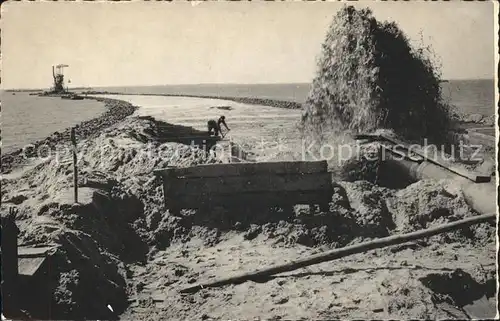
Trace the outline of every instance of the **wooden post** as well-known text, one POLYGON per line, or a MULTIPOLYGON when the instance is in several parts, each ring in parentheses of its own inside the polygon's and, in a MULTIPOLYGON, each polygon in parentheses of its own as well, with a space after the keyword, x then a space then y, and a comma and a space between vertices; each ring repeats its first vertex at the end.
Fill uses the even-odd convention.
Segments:
POLYGON ((380 181, 381 165, 385 160, 385 155, 383 151, 383 146, 381 145, 379 145, 378 150, 378 162, 376 172, 375 184, 378 184, 380 181))
POLYGON ((171 215, 176 216, 180 216, 180 209, 177 205, 176 198, 171 196, 175 192, 172 188, 173 181, 177 179, 176 173, 175 172, 175 168, 168 168, 166 170, 163 183, 164 189, 165 205, 171 215))
POLYGON ((2 308, 4 316, 12 318, 18 312, 18 305, 20 297, 20 294, 18 290, 19 286, 18 259, 18 241, 17 241, 19 230, 15 222, 16 218, 17 212, 14 208, 9 208, 9 214, 6 216, 2 216, 1 221, 2 228, 1 228, 0 232, 2 243, 1 254, 2 264, 1 268, 2 276, 1 284, 2 288, 2 308))
POLYGON ((75 128, 71 128, 71 136, 73 159, 74 189, 74 202, 78 204, 78 178, 77 157, 77 148, 76 141, 75 128))

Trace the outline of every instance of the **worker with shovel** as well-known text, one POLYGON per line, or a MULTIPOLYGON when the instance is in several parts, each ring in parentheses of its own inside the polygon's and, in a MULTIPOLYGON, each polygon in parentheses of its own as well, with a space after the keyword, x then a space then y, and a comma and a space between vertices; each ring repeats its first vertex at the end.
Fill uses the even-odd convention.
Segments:
MULTIPOLYGON (((215 136, 219 136, 219 133, 222 134, 221 125, 222 124, 224 125, 228 132, 230 130, 227 125, 225 121, 225 116, 221 116, 217 121, 213 120, 209 120, 207 126, 208 124, 208 132, 211 137, 213 133, 215 136)), ((225 135, 221 136, 224 137, 224 136, 225 135)))

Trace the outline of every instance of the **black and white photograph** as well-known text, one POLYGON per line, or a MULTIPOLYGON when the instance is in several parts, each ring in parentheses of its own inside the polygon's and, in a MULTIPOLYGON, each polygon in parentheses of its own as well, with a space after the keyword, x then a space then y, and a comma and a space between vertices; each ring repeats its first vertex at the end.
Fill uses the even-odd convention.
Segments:
POLYGON ((498 1, 40 1, 2 2, 0 19, 1 35, 0 125, 1 129, 1 320, 377 320, 498 319, 497 228, 498 61, 498 1))

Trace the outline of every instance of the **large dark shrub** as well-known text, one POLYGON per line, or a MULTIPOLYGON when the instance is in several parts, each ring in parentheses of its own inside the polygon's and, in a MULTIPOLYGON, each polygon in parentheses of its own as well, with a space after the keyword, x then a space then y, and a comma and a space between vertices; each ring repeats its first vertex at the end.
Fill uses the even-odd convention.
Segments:
POLYGON ((450 125, 448 106, 441 97, 440 75, 430 58, 429 52, 423 49, 412 49, 408 39, 394 22, 377 22, 369 9, 356 10, 353 6, 345 6, 336 14, 326 36, 318 62, 318 69, 303 111, 302 126, 306 133, 319 135, 326 130, 365 132, 380 128, 387 128, 410 140, 426 138, 432 141, 442 141, 450 125))

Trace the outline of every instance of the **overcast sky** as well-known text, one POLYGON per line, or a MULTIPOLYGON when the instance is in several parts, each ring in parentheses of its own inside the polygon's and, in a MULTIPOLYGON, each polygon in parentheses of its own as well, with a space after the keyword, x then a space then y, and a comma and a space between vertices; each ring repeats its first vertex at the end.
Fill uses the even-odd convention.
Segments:
MULTIPOLYGON (((46 88, 52 84, 51 66, 60 63, 69 64, 66 73, 73 86, 112 86, 211 83, 277 83, 310 82, 315 72, 315 62, 325 34, 333 16, 343 3, 335 2, 207 2, 196 5, 192 3, 137 2, 127 3, 11 2, 2 5, 2 88, 46 88)), ((494 78, 494 10, 492 2, 420 2, 361 2, 356 7, 371 7, 377 20, 395 20, 411 39, 418 40, 422 31, 424 43, 431 45, 441 62, 443 77, 449 79, 494 78)))

